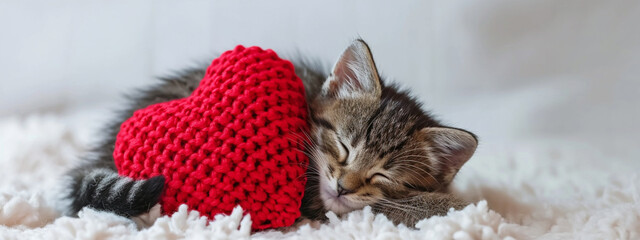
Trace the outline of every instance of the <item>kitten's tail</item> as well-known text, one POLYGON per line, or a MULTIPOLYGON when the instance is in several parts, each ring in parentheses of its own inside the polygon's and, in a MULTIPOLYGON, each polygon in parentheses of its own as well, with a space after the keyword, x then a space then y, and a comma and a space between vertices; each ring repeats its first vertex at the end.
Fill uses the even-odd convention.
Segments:
POLYGON ((135 180, 118 174, 115 170, 108 168, 95 168, 87 170, 75 169, 70 172, 69 177, 68 191, 63 198, 66 203, 65 215, 75 216, 83 207, 87 206, 98 210, 112 212, 122 216, 129 217, 136 216, 148 212, 153 206, 157 204, 163 191, 165 178, 161 175, 144 180, 135 180))

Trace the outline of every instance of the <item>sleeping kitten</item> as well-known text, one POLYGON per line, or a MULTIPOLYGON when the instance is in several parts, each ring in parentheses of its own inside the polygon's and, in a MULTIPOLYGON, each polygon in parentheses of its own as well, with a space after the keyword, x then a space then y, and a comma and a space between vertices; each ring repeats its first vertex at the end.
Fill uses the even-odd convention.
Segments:
POLYGON ((303 199, 302 210, 305 216, 323 218, 327 210, 342 214, 371 205, 376 212, 383 213, 395 222, 413 226, 417 221, 430 216, 445 214, 451 206, 457 209, 466 206, 464 202, 447 193, 448 187, 456 173, 475 151, 477 144, 476 136, 467 131, 444 126, 423 111, 414 98, 392 86, 385 85, 378 73, 371 53, 365 41, 357 40, 340 57, 315 99, 310 102, 312 147, 310 151, 310 165, 308 173, 308 185, 303 199))
MULTIPOLYGON (((307 152, 310 158, 310 165, 307 172, 308 180, 301 208, 304 217, 323 220, 327 211, 343 214, 371 205, 374 211, 384 214, 396 223, 403 223, 412 227, 418 220, 434 215, 443 215, 452 207, 458 209, 467 204, 447 192, 448 186, 459 169, 474 153, 477 143, 475 135, 464 130, 444 126, 424 112, 418 103, 405 92, 398 91, 396 87, 385 85, 379 75, 367 44, 361 40, 356 40, 344 51, 329 74, 302 62, 294 62, 296 72, 303 81, 310 110, 310 142, 307 152)), ((106 139, 86 157, 84 162, 69 172, 68 192, 64 194, 66 215, 74 215, 85 206, 130 217, 148 212, 158 201, 164 187, 164 178, 159 176, 146 180, 134 180, 118 175, 112 157, 115 140, 120 124, 137 110, 153 104, 186 97, 196 88, 205 73, 205 68, 188 70, 174 77, 164 78, 162 83, 132 97, 132 106, 122 113, 120 119, 109 126, 106 139)))

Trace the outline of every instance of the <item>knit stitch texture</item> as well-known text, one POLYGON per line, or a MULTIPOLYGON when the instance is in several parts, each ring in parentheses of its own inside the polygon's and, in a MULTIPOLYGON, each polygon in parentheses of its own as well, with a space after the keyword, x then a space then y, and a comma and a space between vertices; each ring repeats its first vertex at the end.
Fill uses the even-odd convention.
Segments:
POLYGON ((307 128, 307 110, 303 84, 295 74, 293 65, 288 61, 279 58, 274 51, 253 47, 238 46, 233 50, 227 51, 212 62, 199 86, 190 97, 152 105, 135 112, 132 117, 123 123, 115 144, 114 160, 120 174, 136 179, 145 179, 159 175, 165 176, 165 189, 160 201, 164 214, 170 215, 177 211, 179 205, 185 203, 191 208, 210 218, 219 213, 228 214, 239 204, 252 217, 252 228, 256 230, 289 226, 301 215, 299 209, 306 181, 305 173, 308 161, 304 153, 304 132, 307 128))

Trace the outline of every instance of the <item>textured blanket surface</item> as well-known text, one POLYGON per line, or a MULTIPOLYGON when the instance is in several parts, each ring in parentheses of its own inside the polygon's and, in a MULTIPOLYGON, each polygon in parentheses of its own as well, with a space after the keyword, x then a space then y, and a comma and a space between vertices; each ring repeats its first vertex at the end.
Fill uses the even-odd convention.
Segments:
POLYGON ((55 207, 55 192, 60 191, 58 181, 64 170, 74 163, 91 142, 92 136, 104 121, 104 111, 80 109, 58 113, 8 117, 0 119, 0 218, 0 239, 244 239, 248 238, 263 239, 571 239, 640 239, 640 187, 637 174, 640 164, 637 158, 622 151, 626 147, 610 143, 590 143, 568 139, 532 139, 502 144, 494 143, 481 143, 477 153, 458 175, 455 185, 460 194, 474 203, 459 211, 450 211, 447 216, 434 217, 420 221, 415 229, 394 225, 382 215, 373 215, 368 207, 340 218, 330 213, 328 223, 302 222, 291 228, 252 233, 250 216, 242 216, 242 209, 236 208, 230 216, 218 216, 211 222, 183 206, 172 217, 160 217, 148 228, 139 230, 133 221, 107 213, 85 209, 79 214, 79 218, 61 217, 55 207))

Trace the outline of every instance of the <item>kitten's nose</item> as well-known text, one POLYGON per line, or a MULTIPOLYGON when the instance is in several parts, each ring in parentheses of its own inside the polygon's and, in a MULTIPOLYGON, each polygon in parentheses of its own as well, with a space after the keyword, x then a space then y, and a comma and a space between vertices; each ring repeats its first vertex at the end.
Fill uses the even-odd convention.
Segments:
POLYGON ((354 191, 350 189, 345 189, 342 184, 341 181, 338 181, 337 186, 338 197, 340 196, 349 194, 354 193, 354 191))

